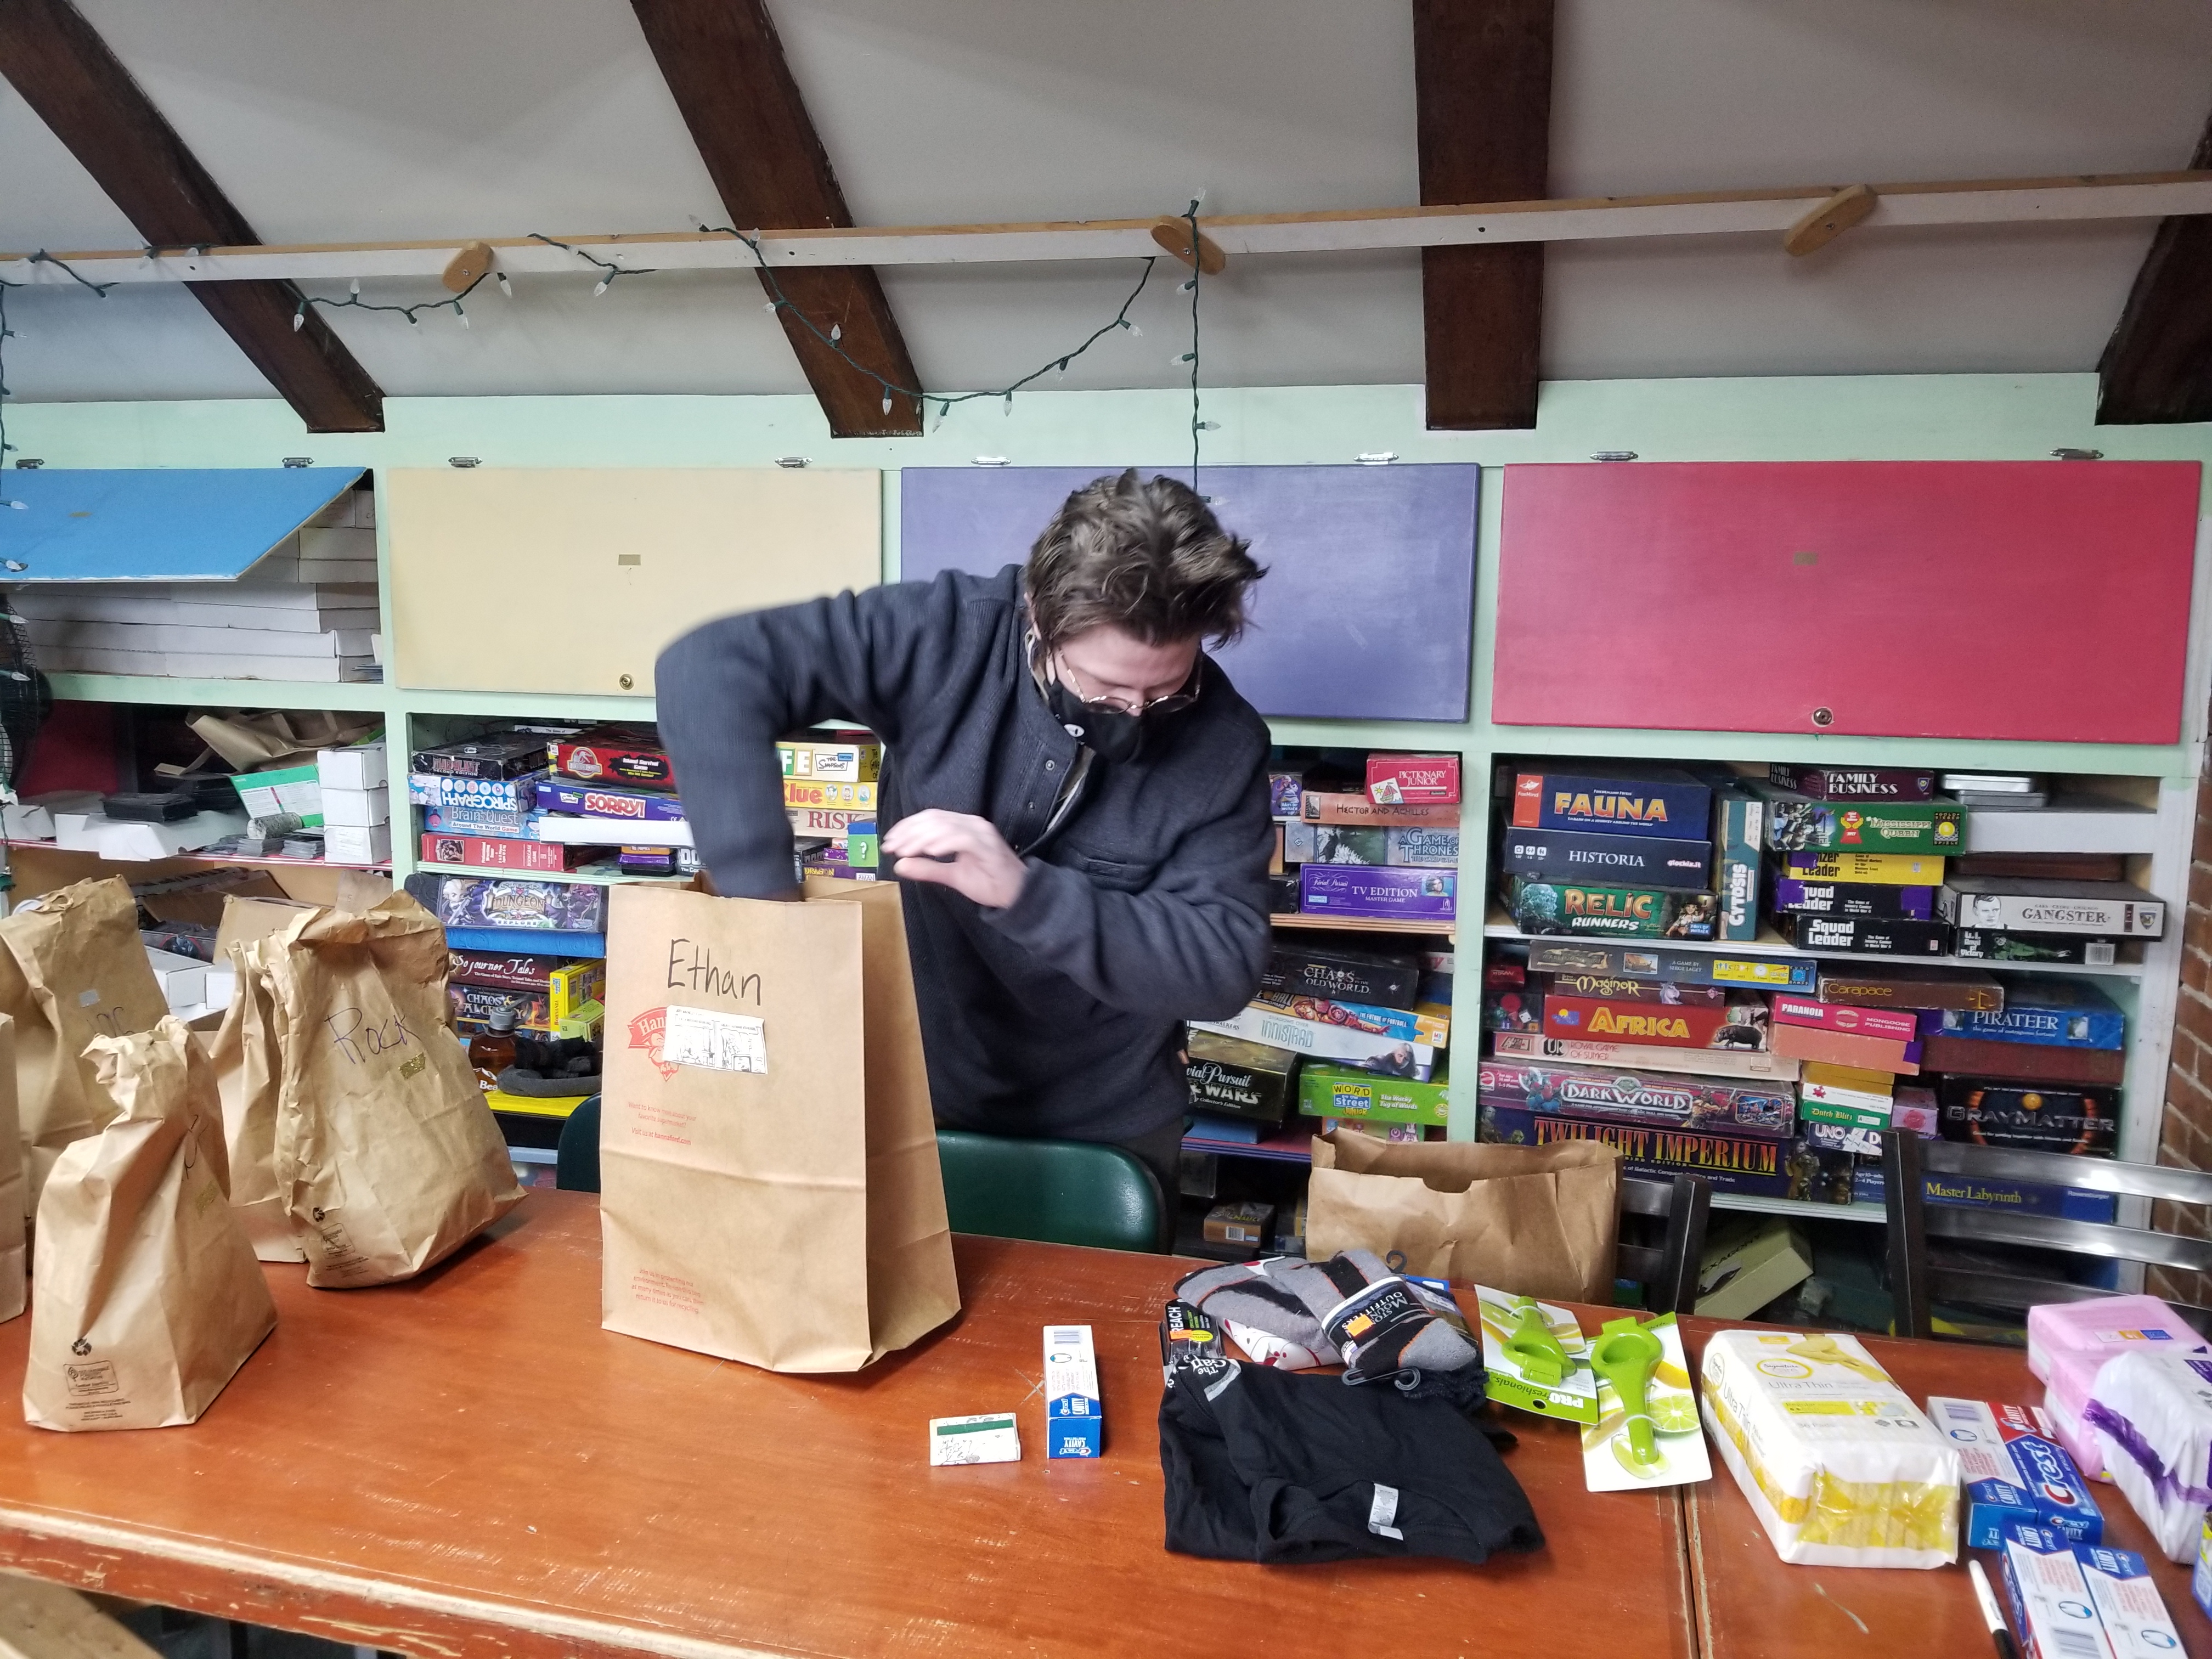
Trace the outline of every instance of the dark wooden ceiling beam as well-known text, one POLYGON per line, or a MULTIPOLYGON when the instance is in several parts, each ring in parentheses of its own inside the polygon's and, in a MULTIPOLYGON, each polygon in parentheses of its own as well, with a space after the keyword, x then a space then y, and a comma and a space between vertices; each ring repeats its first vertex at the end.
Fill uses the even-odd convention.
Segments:
MULTIPOLYGON (((2194 216, 2162 220, 2099 365, 2100 389, 2098 422, 2107 425, 2212 421, 2212 217, 2194 216)), ((2212 167, 2212 120, 2209 120, 2189 166, 2195 170, 2212 167)))
MULTIPOLYGON (((1553 0, 1413 0, 1419 191, 1422 205, 1540 199, 1547 195, 1553 0)), ((1422 255, 1427 425, 1433 429, 1528 428, 1536 425, 1545 257, 1542 243, 1495 246, 1430 247, 1422 255)))
MULTIPOLYGON (((764 0, 631 0, 640 24, 734 228, 740 230, 849 227, 853 222, 831 166, 793 78, 764 0)), ((922 429, 921 407, 908 397, 893 396, 886 410, 884 387, 854 362, 898 386, 919 388, 920 382, 876 271, 871 267, 822 267, 761 274, 763 290, 792 301, 778 315, 835 436, 916 435, 922 429), (838 331, 835 350, 807 328, 793 307, 824 335, 838 331)))
MULTIPOLYGON (((150 246, 253 245, 261 240, 70 0, 0 0, 0 71, 150 246)), ((383 428, 381 390, 313 308, 295 330, 298 295, 289 284, 275 280, 187 284, 211 315, 313 432, 380 431, 383 428)))

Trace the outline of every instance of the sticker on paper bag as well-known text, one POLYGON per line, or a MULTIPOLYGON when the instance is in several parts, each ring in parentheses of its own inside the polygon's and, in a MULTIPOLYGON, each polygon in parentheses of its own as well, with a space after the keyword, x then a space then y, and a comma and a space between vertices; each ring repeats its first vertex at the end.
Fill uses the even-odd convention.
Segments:
POLYGON ((665 1066, 690 1066, 720 1071, 766 1074, 767 1067, 763 1018, 675 1005, 667 1007, 661 1042, 661 1060, 665 1066))

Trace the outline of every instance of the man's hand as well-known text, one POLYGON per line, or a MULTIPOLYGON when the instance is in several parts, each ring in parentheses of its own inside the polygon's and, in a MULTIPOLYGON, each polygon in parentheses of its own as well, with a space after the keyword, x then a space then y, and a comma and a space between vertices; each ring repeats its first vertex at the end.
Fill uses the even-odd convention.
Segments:
POLYGON ((900 879, 945 884, 985 908, 1005 908, 1016 902, 1027 874, 1025 866, 990 822, 981 817, 931 808, 899 821, 881 840, 880 852, 893 860, 892 872, 900 879))

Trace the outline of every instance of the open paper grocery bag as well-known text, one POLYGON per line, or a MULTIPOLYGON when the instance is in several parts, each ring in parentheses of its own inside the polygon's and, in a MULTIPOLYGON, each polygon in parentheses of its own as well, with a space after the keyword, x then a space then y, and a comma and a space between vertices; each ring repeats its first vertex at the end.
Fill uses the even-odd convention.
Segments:
POLYGON ((1402 1253, 1407 1273, 1480 1284, 1547 1300, 1608 1303, 1617 1273, 1619 1153, 1603 1143, 1578 1139, 1537 1148, 1461 1142, 1388 1142, 1352 1131, 1315 1138, 1307 1217, 1307 1254, 1316 1261, 1352 1249, 1402 1253))
POLYGON ((620 885, 611 891, 605 1085, 601 1139, 604 1323, 607 1328, 785 1372, 851 1371, 909 1344, 957 1312, 959 1302, 899 895, 892 886, 816 880, 803 903, 720 898, 690 890, 620 885))

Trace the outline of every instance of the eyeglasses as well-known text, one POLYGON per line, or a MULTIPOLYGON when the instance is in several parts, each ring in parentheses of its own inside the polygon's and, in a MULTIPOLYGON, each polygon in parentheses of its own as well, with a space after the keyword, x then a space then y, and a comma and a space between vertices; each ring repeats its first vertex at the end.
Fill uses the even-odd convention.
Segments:
POLYGON ((1065 680, 1085 707, 1105 712, 1135 716, 1156 713, 1170 713, 1188 708, 1198 701, 1198 693, 1189 689, 1198 677, 1195 665, 1184 689, 1133 705, 1126 699, 1107 696, 1093 697, 1086 694, 1064 659, 1055 655, 1053 660, 1054 674, 1065 680))

